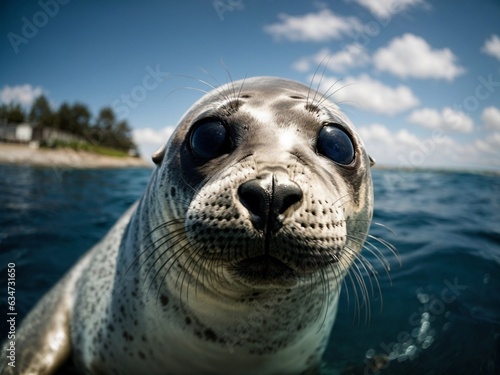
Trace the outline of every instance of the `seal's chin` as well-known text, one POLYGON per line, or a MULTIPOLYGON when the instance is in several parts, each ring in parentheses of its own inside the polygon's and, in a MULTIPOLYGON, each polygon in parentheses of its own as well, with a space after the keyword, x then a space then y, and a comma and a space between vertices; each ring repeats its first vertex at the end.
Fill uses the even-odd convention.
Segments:
POLYGON ((244 282, 255 287, 293 287, 297 282, 300 276, 294 270, 278 259, 270 255, 261 255, 242 260, 232 266, 232 272, 244 282))

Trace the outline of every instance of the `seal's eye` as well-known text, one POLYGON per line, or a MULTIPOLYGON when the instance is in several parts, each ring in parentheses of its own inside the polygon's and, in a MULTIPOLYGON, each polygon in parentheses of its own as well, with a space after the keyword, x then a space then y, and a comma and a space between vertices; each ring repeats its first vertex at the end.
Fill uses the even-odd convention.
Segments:
POLYGON ((190 141, 190 145, 193 152, 198 157, 206 159, 211 159, 219 156, 225 153, 229 152, 229 141, 227 131, 224 125, 219 121, 215 119, 208 119, 195 126, 194 130, 191 134, 190 141))
POLYGON ((317 146, 317 151, 335 162, 342 165, 349 165, 354 159, 355 154, 353 142, 349 136, 339 127, 333 124, 328 124, 323 127, 318 135, 317 146))

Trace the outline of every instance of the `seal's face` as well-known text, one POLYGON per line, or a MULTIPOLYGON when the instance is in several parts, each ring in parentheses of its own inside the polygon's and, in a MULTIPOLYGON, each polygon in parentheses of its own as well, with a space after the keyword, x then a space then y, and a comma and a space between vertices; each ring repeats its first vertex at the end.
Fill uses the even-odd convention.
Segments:
POLYGON ((186 249, 185 264, 215 275, 237 285, 255 288, 288 287, 313 280, 317 277, 340 280, 361 249, 371 220, 373 200, 369 158, 360 139, 347 119, 334 104, 302 84, 277 78, 261 77, 233 83, 217 89, 206 95, 188 111, 165 149, 154 157, 160 165, 160 178, 165 200, 178 220, 182 220, 189 245, 186 249))

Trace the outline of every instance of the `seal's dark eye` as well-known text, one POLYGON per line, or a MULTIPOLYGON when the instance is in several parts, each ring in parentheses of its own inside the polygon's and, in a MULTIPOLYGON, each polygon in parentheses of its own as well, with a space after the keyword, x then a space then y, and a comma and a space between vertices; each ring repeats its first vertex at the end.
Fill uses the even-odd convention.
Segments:
POLYGON ((212 159, 225 153, 229 152, 229 141, 227 131, 224 125, 220 121, 213 119, 203 121, 203 122, 196 126, 190 137, 190 145, 192 150, 198 157, 206 159, 212 159))
POLYGON ((354 147, 350 137, 340 128, 334 125, 324 125, 319 134, 317 142, 317 151, 335 162, 342 165, 349 165, 354 159, 355 154, 354 147))

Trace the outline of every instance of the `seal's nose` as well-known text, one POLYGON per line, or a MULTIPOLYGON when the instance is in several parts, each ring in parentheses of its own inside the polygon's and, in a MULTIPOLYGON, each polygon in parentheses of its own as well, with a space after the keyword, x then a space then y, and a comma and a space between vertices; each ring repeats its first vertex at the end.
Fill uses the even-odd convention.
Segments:
POLYGON ((287 179, 287 181, 279 181, 275 174, 267 173, 244 183, 239 187, 238 192, 239 198, 244 207, 250 212, 252 224, 256 229, 261 230, 267 228, 274 232, 278 230, 281 225, 279 216, 294 204, 300 201, 303 195, 299 186, 294 182, 287 179))

